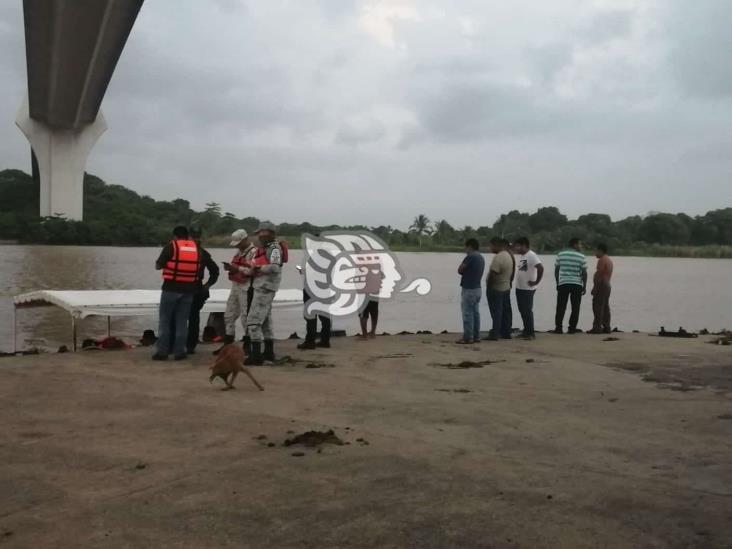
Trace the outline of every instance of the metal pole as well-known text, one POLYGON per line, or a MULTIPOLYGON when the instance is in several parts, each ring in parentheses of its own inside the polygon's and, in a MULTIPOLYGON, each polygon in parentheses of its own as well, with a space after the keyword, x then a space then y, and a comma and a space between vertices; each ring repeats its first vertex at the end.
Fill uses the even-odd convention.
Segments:
POLYGON ((76 320, 74 316, 72 314, 71 318, 72 324, 72 333, 73 343, 72 347, 74 352, 78 351, 77 350, 77 333, 76 320))
POLYGON ((13 326, 12 330, 13 346, 13 354, 17 353, 17 337, 16 332, 17 312, 18 311, 14 303, 13 310, 13 326))

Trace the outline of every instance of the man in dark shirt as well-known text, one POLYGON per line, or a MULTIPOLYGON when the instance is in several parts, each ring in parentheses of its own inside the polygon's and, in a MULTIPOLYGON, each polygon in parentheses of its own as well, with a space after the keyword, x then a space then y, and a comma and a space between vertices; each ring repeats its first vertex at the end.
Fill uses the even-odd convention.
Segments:
POLYGON ((457 270, 461 277, 461 305, 463 324, 463 338, 456 343, 465 344, 478 343, 480 339, 480 320, 479 305, 481 297, 481 282, 485 267, 485 261, 479 250, 479 242, 472 237, 465 242, 466 256, 457 270))
POLYGON ((186 348, 188 354, 194 354, 197 345, 199 341, 200 327, 200 311, 209 297, 209 289, 217 282, 219 275, 219 269, 216 263, 212 258, 209 252, 201 246, 202 232, 199 228, 191 228, 189 232, 191 239, 195 241, 199 248, 200 260, 196 292, 194 294, 188 321, 188 332, 186 348), (206 269, 208 272, 208 279, 206 283, 203 283, 204 276, 206 269))
POLYGON ((152 360, 166 360, 172 349, 175 360, 182 360, 186 358, 185 348, 187 335, 187 323, 193 298, 198 286, 197 277, 200 262, 196 244, 189 240, 188 228, 178 225, 173 232, 174 240, 164 246, 155 264, 156 270, 163 270, 163 280, 159 313, 159 335, 156 352, 152 360))

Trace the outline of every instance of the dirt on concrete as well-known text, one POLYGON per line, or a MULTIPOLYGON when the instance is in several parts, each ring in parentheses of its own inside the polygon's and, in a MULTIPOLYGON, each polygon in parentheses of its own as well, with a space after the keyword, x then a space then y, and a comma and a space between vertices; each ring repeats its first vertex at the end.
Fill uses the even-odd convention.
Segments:
POLYGON ((477 361, 466 360, 455 363, 438 363, 434 365, 448 369, 462 369, 483 368, 484 366, 494 364, 503 361, 497 360, 487 360, 477 361))
POLYGON ((308 447, 316 447, 325 444, 332 444, 340 446, 344 445, 344 441, 337 436, 333 430, 323 431, 318 431, 312 430, 297 435, 284 441, 283 446, 289 447, 295 445, 302 445, 308 447))

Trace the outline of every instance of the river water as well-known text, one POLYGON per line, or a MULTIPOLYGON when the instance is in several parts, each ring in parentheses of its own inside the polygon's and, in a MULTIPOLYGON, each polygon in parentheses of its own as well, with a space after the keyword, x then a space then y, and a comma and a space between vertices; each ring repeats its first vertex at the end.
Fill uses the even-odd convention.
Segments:
MULTIPOLYGON (((732 328, 732 260, 616 257, 612 298, 613 324, 623 330, 657 331, 662 325, 669 329, 683 327, 690 330, 732 328)), ((12 349, 12 295, 42 289, 76 290, 91 289, 155 289, 160 287, 160 273, 153 268, 159 249, 150 248, 15 246, 0 246, 0 350, 12 349)), ((398 332, 404 330, 461 331, 459 278, 456 271, 463 254, 431 253, 397 253, 407 280, 425 276, 433 284, 429 295, 397 294, 393 300, 381 303, 379 331, 398 332)), ((68 314, 54 307, 19 310, 17 340, 19 348, 29 345, 52 347, 70 343, 70 323, 68 314)), ((552 329, 556 295, 552 277, 554 256, 544 256, 548 278, 537 290, 535 305, 537 330, 552 329)), ((133 342, 138 339, 144 328, 158 329, 155 317, 113 318, 112 333, 133 342)), ((276 337, 285 337, 296 330, 301 336, 304 328, 300 310, 277 310, 274 320, 276 337)), ((301 288, 301 280, 294 266, 300 262, 302 252, 293 250, 283 276, 282 288, 301 288)), ((80 324, 79 338, 106 335, 106 319, 88 318, 80 324)), ((588 329, 592 321, 590 292, 582 302, 580 327, 588 329)), ((356 317, 336 321, 334 327, 344 329, 351 335, 359 329, 356 317)), ((229 260, 232 254, 229 249, 211 249, 211 253, 218 262, 229 260)), ((484 298, 481 304, 483 328, 487 328, 490 319, 484 298)), ((520 327, 520 320, 514 304, 514 327, 520 327)), ((215 287, 225 288, 229 282, 223 277, 215 287)), ((594 270, 595 258, 587 258, 591 274, 594 270)))

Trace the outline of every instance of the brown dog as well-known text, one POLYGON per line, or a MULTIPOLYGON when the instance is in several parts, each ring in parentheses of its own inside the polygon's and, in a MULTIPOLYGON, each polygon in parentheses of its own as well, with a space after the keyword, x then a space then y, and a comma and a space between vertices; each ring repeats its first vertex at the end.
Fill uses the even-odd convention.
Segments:
POLYGON ((216 356, 214 364, 209 368, 212 372, 210 378, 210 383, 218 376, 225 382, 226 386, 225 390, 234 388, 233 383, 239 372, 244 372, 262 392, 264 389, 251 374, 248 369, 243 366, 244 356, 243 349, 236 344, 229 344, 224 346, 216 356), (231 380, 228 379, 231 374, 231 380))

